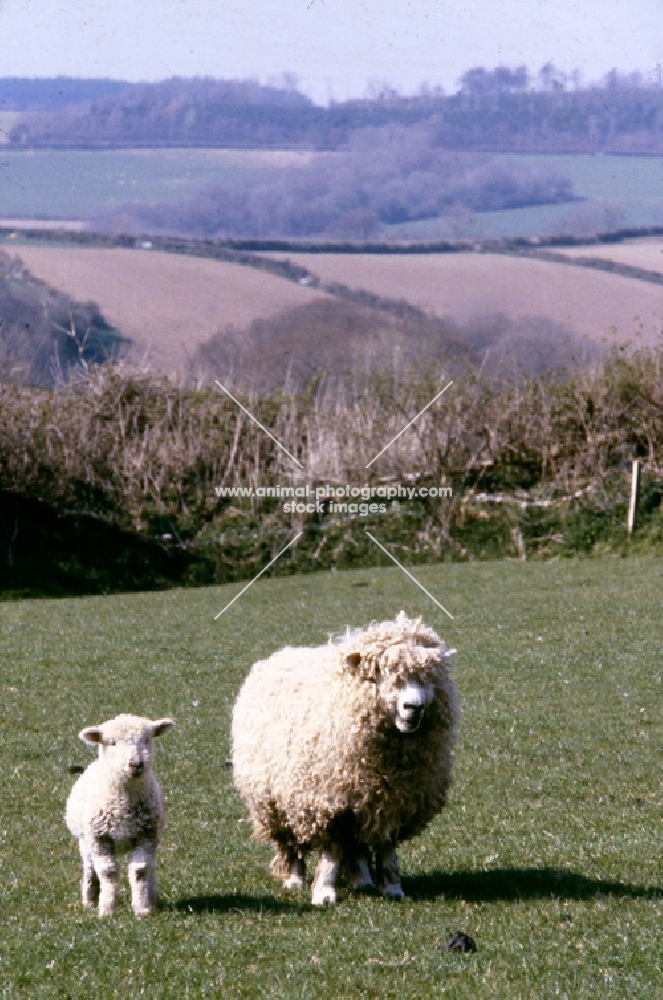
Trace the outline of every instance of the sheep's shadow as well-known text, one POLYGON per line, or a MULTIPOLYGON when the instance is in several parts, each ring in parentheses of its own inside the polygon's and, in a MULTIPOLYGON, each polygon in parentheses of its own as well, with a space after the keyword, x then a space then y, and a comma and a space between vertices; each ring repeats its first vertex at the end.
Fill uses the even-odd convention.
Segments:
POLYGON ((257 896, 233 893, 234 894, 214 894, 194 896, 181 899, 172 904, 172 910, 197 914, 206 913, 226 913, 234 911, 248 912, 281 913, 295 913, 310 909, 307 903, 294 900, 290 902, 274 896, 264 895, 257 896))
POLYGON ((580 900, 605 895, 635 898, 655 898, 663 895, 663 886, 646 887, 588 877, 572 871, 552 867, 532 868, 515 868, 493 868, 485 871, 467 870, 450 873, 436 871, 428 874, 403 878, 402 883, 406 895, 415 900, 429 900, 441 897, 448 899, 463 899, 468 901, 487 902, 544 898, 573 899, 580 900))
MULTIPOLYGON (((451 873, 437 871, 417 876, 403 876, 402 883, 406 896, 415 902, 437 899, 491 902, 552 898, 580 900, 609 895, 625 898, 655 899, 663 896, 663 886, 647 887, 592 878, 564 869, 545 867, 541 868, 495 868, 485 871, 467 870, 451 873)), ((238 894, 201 895, 184 898, 172 904, 170 908, 177 912, 202 913, 228 913, 233 911, 280 914, 286 913, 295 914, 318 909, 304 900, 287 901, 277 896, 238 894)))

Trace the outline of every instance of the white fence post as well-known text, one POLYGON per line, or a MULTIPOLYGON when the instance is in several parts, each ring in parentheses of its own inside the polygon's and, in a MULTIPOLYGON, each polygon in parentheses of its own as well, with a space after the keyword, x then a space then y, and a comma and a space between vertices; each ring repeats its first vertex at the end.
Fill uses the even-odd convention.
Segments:
POLYGON ((631 489, 628 513, 627 528, 628 538, 630 539, 634 528, 639 479, 639 460, 634 459, 632 462, 632 470, 631 489))

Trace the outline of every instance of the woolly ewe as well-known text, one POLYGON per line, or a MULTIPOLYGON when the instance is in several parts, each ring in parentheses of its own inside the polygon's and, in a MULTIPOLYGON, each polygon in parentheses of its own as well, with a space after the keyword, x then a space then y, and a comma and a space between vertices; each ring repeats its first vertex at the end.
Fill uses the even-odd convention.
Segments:
POLYGON ((112 915, 115 911, 119 872, 116 854, 130 852, 128 868, 133 912, 137 918, 147 915, 158 901, 156 873, 156 854, 159 838, 165 823, 165 809, 160 788, 152 769, 153 739, 169 732, 176 725, 173 719, 167 718, 155 721, 125 714, 99 725, 83 729, 79 735, 85 743, 99 748, 98 759, 88 766, 71 790, 66 807, 66 824, 78 843, 83 865, 82 904, 91 908, 98 904, 99 916, 112 915))
POLYGON ((419 833, 444 806, 451 777, 453 740, 458 716, 455 689, 446 664, 452 653, 433 630, 401 612, 395 621, 378 622, 331 645, 314 648, 285 648, 254 665, 240 692, 234 708, 232 729, 234 781, 250 812, 256 837, 276 844, 272 870, 288 887, 305 886, 307 853, 318 849, 319 859, 312 887, 312 902, 317 905, 335 902, 338 873, 342 866, 353 888, 374 886, 374 874, 386 896, 403 898, 396 849, 398 843, 419 833))

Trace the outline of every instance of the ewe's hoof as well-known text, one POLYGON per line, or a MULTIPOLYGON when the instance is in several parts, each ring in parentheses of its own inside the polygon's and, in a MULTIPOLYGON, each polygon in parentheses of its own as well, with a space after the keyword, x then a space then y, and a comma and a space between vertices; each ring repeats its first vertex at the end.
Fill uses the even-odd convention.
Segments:
POLYGON ((405 898, 405 894, 400 885, 390 885, 383 888, 383 894, 385 898, 401 901, 405 898))
POLYGON ((360 857, 357 861, 354 870, 350 875, 349 880, 349 887, 353 890, 368 890, 376 888, 375 883, 372 876, 368 859, 364 857, 360 857))
POLYGON ((311 901, 312 905, 319 906, 332 905, 336 903, 336 890, 332 887, 323 886, 323 887, 313 889, 311 901))
POLYGON ((367 894, 371 894, 376 891, 377 887, 373 881, 356 880, 350 883, 349 888, 355 892, 367 894))

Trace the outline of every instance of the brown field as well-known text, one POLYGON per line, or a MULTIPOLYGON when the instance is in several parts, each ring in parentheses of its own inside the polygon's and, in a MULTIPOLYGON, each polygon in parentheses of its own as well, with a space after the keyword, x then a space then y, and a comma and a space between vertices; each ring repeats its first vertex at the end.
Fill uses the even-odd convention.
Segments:
MULTIPOLYGON (((431 255, 388 255, 287 254, 327 281, 336 281, 390 298, 402 298, 436 316, 450 320, 463 327, 499 313, 515 324, 526 322, 549 338, 551 326, 595 341, 611 343, 637 339, 644 344, 660 343, 663 326, 663 288, 642 281, 564 264, 495 254, 466 253, 431 255)), ((250 267, 147 250, 15 246, 14 250, 33 274, 78 300, 96 302, 110 323, 134 341, 133 355, 167 371, 180 370, 213 335, 230 325, 243 330, 256 320, 265 320, 329 297, 323 293, 250 267)), ((606 252, 661 253, 661 243, 606 248, 606 252)))
POLYGON ((325 280, 341 282, 353 288, 363 288, 383 296, 406 299, 413 304, 434 314, 464 324, 488 315, 501 314, 515 322, 541 318, 567 328, 577 335, 610 342, 622 342, 640 335, 642 343, 659 343, 663 327, 663 288, 637 280, 562 264, 495 254, 468 253, 429 255, 376 255, 298 254, 274 254, 300 263, 325 280))
POLYGON ((148 360, 160 368, 171 371, 179 369, 193 356, 198 346, 226 326, 245 327, 257 319, 265 319, 326 295, 253 268, 228 263, 144 250, 16 246, 15 252, 35 276, 80 301, 93 301, 98 304, 108 322, 134 341, 133 355, 148 360))
POLYGON ((659 240, 641 240, 631 243, 626 243, 618 245, 604 245, 565 249, 560 252, 570 257, 593 257, 663 273, 663 241, 659 240))

